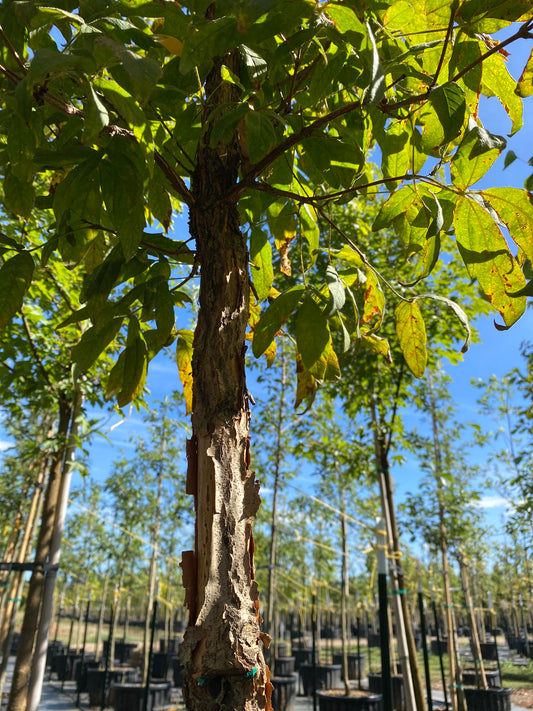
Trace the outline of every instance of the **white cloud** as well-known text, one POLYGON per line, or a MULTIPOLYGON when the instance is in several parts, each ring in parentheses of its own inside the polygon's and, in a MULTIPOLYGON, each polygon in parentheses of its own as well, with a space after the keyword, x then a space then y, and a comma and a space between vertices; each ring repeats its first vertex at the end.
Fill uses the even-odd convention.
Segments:
POLYGON ((0 451, 5 451, 13 447, 14 445, 14 443, 12 442, 0 440, 0 451))
POLYGON ((479 501, 476 501, 474 505, 478 508, 486 509, 503 508, 507 509, 512 508, 511 502, 507 499, 503 497, 495 495, 482 497, 479 501))

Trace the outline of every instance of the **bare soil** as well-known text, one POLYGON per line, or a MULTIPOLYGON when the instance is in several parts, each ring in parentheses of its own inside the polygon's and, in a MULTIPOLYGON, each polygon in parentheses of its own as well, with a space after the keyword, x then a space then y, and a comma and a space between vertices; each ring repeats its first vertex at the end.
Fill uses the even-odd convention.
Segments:
POLYGON ((511 696, 512 702, 518 706, 528 709, 533 709, 533 688, 521 688, 517 689, 514 689, 511 696))

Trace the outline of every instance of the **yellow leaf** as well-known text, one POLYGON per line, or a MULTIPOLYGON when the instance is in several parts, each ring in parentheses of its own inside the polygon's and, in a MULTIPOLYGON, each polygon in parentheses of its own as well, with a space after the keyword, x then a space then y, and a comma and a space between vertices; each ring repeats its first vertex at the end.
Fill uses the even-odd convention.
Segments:
POLYGON ((177 56, 181 56, 183 48, 183 43, 179 39, 169 35, 163 34, 154 34, 154 37, 172 54, 177 56))
POLYGON ((191 330, 181 329, 178 333, 176 344, 176 359, 178 367, 180 380, 182 384, 186 406, 186 414, 190 414, 192 410, 193 379, 192 370, 193 337, 194 335, 191 330))

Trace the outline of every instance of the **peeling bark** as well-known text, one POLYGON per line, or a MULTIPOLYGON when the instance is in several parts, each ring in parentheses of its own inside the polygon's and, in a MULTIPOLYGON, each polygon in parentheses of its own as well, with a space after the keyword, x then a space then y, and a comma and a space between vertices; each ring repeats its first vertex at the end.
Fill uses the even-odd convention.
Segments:
MULTIPOLYGON (((253 580, 253 546, 252 523, 259 505, 259 486, 249 468, 249 430, 250 418, 245 375, 245 335, 248 321, 250 285, 246 242, 240 231, 237 206, 226 197, 236 184, 241 157, 237 138, 212 148, 207 120, 212 110, 233 102, 233 87, 220 79, 220 60, 206 80, 205 137, 197 156, 197 169, 191 184, 194 201, 190 216, 191 235, 195 238, 200 270, 199 313, 194 342, 193 369, 193 437, 187 449, 188 461, 187 491, 195 495, 196 521, 195 552, 184 552, 183 562, 189 622, 181 649, 181 658, 184 668, 184 694, 188 710, 208 711, 219 709, 262 709, 267 707, 268 672, 262 655, 257 583, 253 580)), ((235 53, 224 58, 223 62, 238 74, 239 55, 235 53)))

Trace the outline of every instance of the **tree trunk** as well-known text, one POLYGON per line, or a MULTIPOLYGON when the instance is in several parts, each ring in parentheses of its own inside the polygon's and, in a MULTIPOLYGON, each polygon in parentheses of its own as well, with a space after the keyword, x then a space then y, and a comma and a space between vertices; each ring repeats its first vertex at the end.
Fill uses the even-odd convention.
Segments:
MULTIPOLYGON (((149 577, 148 611, 152 611, 154 602, 154 594, 156 586, 158 551, 158 544, 161 512, 162 485, 164 469, 164 462, 166 443, 166 416, 167 404, 165 400, 163 415, 160 448, 160 458, 157 476, 157 489, 155 514, 152 532, 152 552, 150 560, 149 577)), ((149 666, 150 642, 151 626, 151 615, 147 614, 145 621, 143 647, 143 674, 142 682, 145 686, 148 680, 149 666)))
MULTIPOLYGON (((3 612, 1 636, 2 661, 0 667, 0 700, 3 696, 9 656, 15 628, 15 621, 19 608, 24 586, 24 571, 17 571, 13 576, 7 593, 7 604, 3 612)), ((19 553, 19 562, 27 562, 29 558, 31 541, 33 541, 43 502, 43 485, 48 469, 48 459, 45 455, 39 462, 39 470, 34 492, 25 526, 24 534, 19 553)))
POLYGON ((466 566, 463 555, 459 552, 457 559, 459 564, 462 584, 466 607, 471 629, 472 652, 474 657, 474 663, 476 671, 476 683, 479 688, 487 689, 488 685, 481 650, 477 624, 470 591, 466 566))
POLYGON ((254 474, 249 468, 249 407, 245 376, 245 335, 248 321, 250 288, 247 246, 240 229, 237 206, 225 197, 237 182, 240 154, 237 139, 211 147, 208 121, 210 113, 235 101, 233 84, 221 81, 220 67, 223 63, 239 75, 239 54, 235 52, 216 62, 205 83, 204 139, 198 150, 196 172, 191 182, 194 204, 190 212, 190 231, 195 240, 201 270, 198 318, 194 341, 192 437, 188 444, 187 492, 195 496, 196 522, 194 552, 184 552, 182 566, 190 620, 180 652, 184 668, 184 695, 189 711, 218 711, 224 707, 230 709, 261 709, 267 706, 267 673, 261 647, 258 589, 254 578, 252 525, 260 500, 254 474))
POLYGON ((95 658, 98 662, 100 658, 100 649, 102 641, 104 620, 108 585, 109 581, 109 572, 106 572, 103 585, 98 622, 95 646, 95 658))
POLYGON ((279 401, 276 448, 275 451, 273 496, 270 545, 268 582, 268 603, 266 621, 266 629, 269 634, 273 636, 273 652, 269 661, 270 664, 277 655, 277 630, 274 624, 275 589, 276 572, 275 570, 276 562, 277 532, 278 526, 278 499, 282 446, 282 431, 284 419, 286 379, 285 358, 284 346, 282 344, 281 355, 281 387, 279 401))
MULTIPOLYGON (((341 628, 342 650, 342 678, 346 695, 350 695, 351 691, 349 682, 348 663, 348 647, 349 645, 347 611, 349 596, 348 555, 348 537, 346 513, 345 491, 342 489, 341 500, 341 529, 342 551, 341 584, 341 628)), ((332 638, 333 636, 333 626, 332 628, 332 638)), ((360 659, 357 663, 360 664, 360 659)))
POLYGON ((31 575, 20 639, 17 651, 7 711, 25 711, 27 700, 27 688, 31 667, 34 642, 39 620, 42 593, 44 582, 44 565, 47 560, 51 543, 62 475, 62 465, 73 404, 62 395, 59 399, 59 412, 57 433, 58 447, 52 458, 52 464, 44 502, 42 519, 35 552, 35 568, 31 575))
POLYGON ((462 683, 462 673, 458 660, 452 597, 451 592, 447 535, 445 521, 445 513, 442 501, 442 484, 441 480, 442 466, 442 460, 439 436, 439 431, 433 387, 433 383, 430 370, 428 380, 429 386, 434 452, 434 468, 437 485, 437 498, 439 509, 439 532, 442 562, 442 570, 445 598, 446 620, 448 639, 448 651, 450 675, 450 692, 453 711, 466 711, 466 703, 462 683))
MULTIPOLYGON (((53 599, 60 558, 62 537, 70 490, 70 485, 76 449, 78 445, 79 417, 81 413, 83 401, 82 394, 78 391, 75 395, 72 405, 69 438, 64 457, 53 531, 49 552, 49 568, 44 579, 41 616, 37 633, 35 653, 33 657, 27 704, 28 711, 37 711, 40 700, 46 664, 46 658, 50 626, 52 621, 53 611, 53 599)), ((76 643, 76 651, 78 651, 79 636, 76 643)), ((78 635, 81 626, 78 620, 78 635)))
MULTIPOLYGON (((27 562, 28 554, 35 530, 40 508, 42 501, 43 485, 47 471, 48 458, 44 455, 39 462, 38 471, 35 486, 30 505, 27 518, 25 523, 24 532, 18 553, 18 558, 21 563, 27 562)), ((13 614, 14 602, 18 597, 17 591, 19 587, 19 580, 25 578, 22 571, 13 573, 11 581, 6 588, 6 594, 5 605, 2 610, 2 620, 0 628, 0 645, 2 649, 12 621, 13 614)))
POLYGON ((371 407, 374 431, 374 442, 379 481, 382 513, 386 528, 389 553, 395 562, 389 566, 391 587, 393 591, 393 596, 392 600, 397 628, 397 634, 400 662, 403 676, 406 700, 409 711, 414 711, 425 706, 422 684, 412 628, 409 622, 409 613, 405 590, 405 578, 400 564, 401 558, 398 529, 396 520, 387 448, 378 417, 374 400, 371 407))

